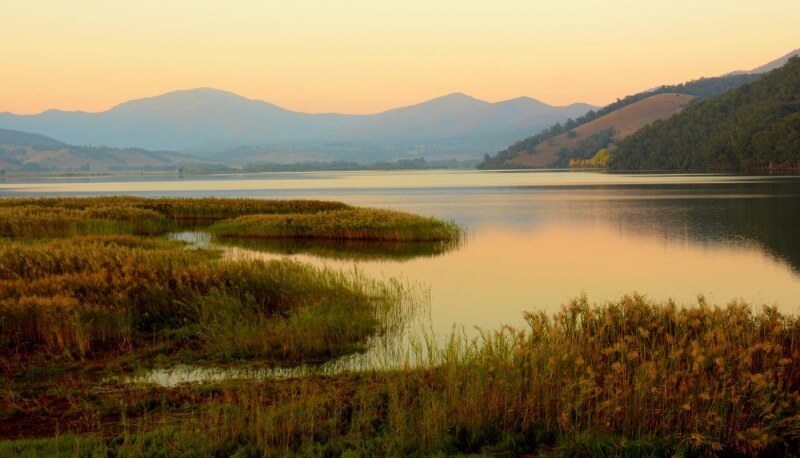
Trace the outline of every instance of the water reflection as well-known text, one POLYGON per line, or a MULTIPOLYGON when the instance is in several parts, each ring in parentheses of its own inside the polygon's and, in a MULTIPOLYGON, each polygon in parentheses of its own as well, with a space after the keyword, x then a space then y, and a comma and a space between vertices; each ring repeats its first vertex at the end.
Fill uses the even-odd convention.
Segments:
POLYGON ((390 260, 399 261, 408 260, 419 257, 435 257, 457 248, 461 242, 400 242, 343 240, 300 239, 273 239, 222 237, 213 238, 214 245, 233 247, 237 247, 280 255, 290 255, 305 254, 327 259, 369 261, 390 260))
MULTIPOLYGON (((557 312, 563 303, 584 292, 593 303, 613 299, 637 291, 655 300, 673 299, 680 304, 692 304, 700 294, 716 305, 740 298, 757 308, 766 303, 785 313, 800 314, 800 177, 752 177, 705 175, 618 175, 583 173, 466 171, 462 172, 376 172, 261 175, 253 177, 205 177, 182 180, 88 181, 45 180, 37 183, 0 183, 1 195, 70 195, 125 194, 171 196, 214 196, 340 200, 350 204, 394 209, 452 220, 470 228, 470 242, 451 251, 407 246, 375 249, 353 246, 322 246, 312 243, 267 242, 259 246, 228 247, 227 256, 267 258, 288 256, 319 265, 359 271, 376 278, 395 278, 430 286, 431 304, 429 320, 409 329, 398 348, 407 348, 428 331, 438 336, 449 334, 454 324, 475 336, 474 325, 493 330, 502 324, 523 325, 522 311, 557 312)), ((348 364, 403 358, 389 355, 376 346, 366 355, 353 356, 348 364)))
POLYGON ((166 234, 166 239, 183 242, 187 243, 187 248, 192 249, 211 248, 212 236, 210 233, 199 231, 184 231, 180 232, 175 232, 166 234))
POLYGON ((358 247, 339 249, 308 244, 274 244, 262 247, 259 256, 287 256, 351 269, 354 263, 375 276, 409 278, 432 286, 434 316, 438 329, 449 329, 453 322, 489 327, 519 319, 523 310, 538 309, 557 310, 566 300, 584 291, 596 302, 635 291, 690 303, 699 292, 721 303, 740 297, 755 304, 775 303, 784 311, 795 312, 800 298, 800 179, 796 177, 759 177, 712 175, 620 175, 589 173, 538 172, 427 171, 423 172, 332 172, 264 174, 250 176, 194 177, 181 180, 158 179, 90 179, 0 183, 0 193, 19 195, 72 195, 117 194, 330 199, 357 205, 396 209, 451 220, 470 228, 471 242, 454 251, 416 258, 409 247, 385 250, 386 259, 358 247))

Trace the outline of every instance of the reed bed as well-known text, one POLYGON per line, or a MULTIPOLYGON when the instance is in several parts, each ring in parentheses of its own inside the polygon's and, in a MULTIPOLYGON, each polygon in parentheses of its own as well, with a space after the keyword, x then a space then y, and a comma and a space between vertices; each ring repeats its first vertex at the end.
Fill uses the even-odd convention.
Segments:
POLYGON ((251 214, 314 213, 324 211, 353 208, 341 202, 310 200, 281 200, 230 198, 149 198, 127 196, 108 196, 106 197, 94 197, 24 198, 0 199, 0 208, 27 207, 34 207, 47 210, 59 208, 81 210, 96 207, 133 207, 154 211, 168 218, 181 219, 222 219, 251 214))
POLYGON ((123 196, 118 197, 66 198, 36 198, 0 199, 0 237, 21 238, 66 237, 80 235, 98 235, 119 234, 154 235, 176 230, 189 223, 207 225, 214 221, 246 215, 261 214, 299 214, 321 212, 351 208, 344 203, 308 200, 221 199, 213 198, 198 199, 166 198, 151 199, 123 196))
POLYGON ((342 204, 163 199, 101 198, 0 200, 0 456, 267 456, 316 455, 380 456, 472 454, 595 456, 783 456, 800 450, 800 318, 736 302, 720 308, 701 300, 691 307, 651 302, 638 295, 594 306, 584 297, 576 298, 557 315, 529 314, 524 330, 506 327, 470 341, 454 333, 444 345, 429 340, 407 350, 407 364, 366 372, 265 381, 239 380, 168 387, 124 385, 108 377, 134 368, 179 363, 222 365, 248 361, 269 365, 324 361, 362 349, 371 336, 403 327, 409 291, 395 282, 375 282, 353 273, 342 273, 291 262, 230 261, 209 250, 185 250, 182 243, 153 237, 180 219, 215 220, 216 233, 255 237, 358 238, 397 240, 454 240, 461 234, 454 225, 394 212, 337 208, 342 204))
POLYGON ((361 349, 367 338, 383 329, 383 315, 392 316, 400 297, 397 284, 373 282, 356 274, 346 274, 287 261, 222 261, 215 252, 182 249, 181 243, 117 236, 108 238, 81 237, 45 242, 0 244, 0 365, 9 368, 29 358, 55 357, 75 360, 94 359, 145 352, 213 361, 252 359, 282 364, 323 360, 361 349))
POLYGON ((261 214, 304 214, 353 208, 343 203, 331 201, 307 200, 277 200, 255 199, 221 198, 158 198, 156 199, 141 199, 136 203, 141 207, 154 210, 175 219, 219 220, 246 215, 261 214))
POLYGON ((212 225, 208 230, 219 237, 234 237, 345 240, 414 242, 437 241, 458 241, 462 235, 459 226, 453 223, 396 211, 361 208, 302 214, 250 215, 218 222, 212 225))
POLYGON ((379 284, 353 274, 342 274, 285 261, 270 263, 220 260, 217 253, 205 250, 183 250, 183 244, 145 237, 176 229, 183 220, 200 220, 207 225, 216 220, 255 213, 262 217, 280 214, 298 216, 346 211, 351 207, 337 202, 289 200, 222 199, 150 199, 130 197, 0 199, 0 353, 0 364, 8 367, 30 358, 55 357, 82 360, 144 352, 204 360, 260 359, 283 364, 324 360, 361 349, 368 337, 387 329, 386 320, 402 297, 397 284, 379 284))
POLYGON ((456 224, 401 212, 364 208, 354 208, 339 202, 300 200, 219 199, 214 198, 196 199, 165 198, 153 199, 130 197, 95 197, 91 198, 46 198, 0 199, 0 238, 61 238, 82 235, 109 235, 113 234, 156 235, 178 230, 183 227, 206 228, 220 237, 347 240, 397 242, 434 242, 440 245, 433 250, 446 250, 457 244, 463 232, 456 224))
POLYGON ((477 454, 591 456, 786 456, 800 448, 800 321, 767 308, 757 314, 742 302, 714 308, 702 302, 684 309, 671 303, 655 304, 635 295, 610 303, 591 307, 584 298, 577 298, 554 317, 530 314, 526 329, 505 328, 471 341, 454 334, 445 345, 426 344, 427 363, 402 369, 266 382, 236 381, 165 388, 129 386, 97 394, 94 402, 69 410, 75 433, 90 434, 59 439, 0 442, 0 454, 4 450, 65 450, 131 456, 152 456, 165 452, 200 455, 280 456, 477 454), (117 421, 81 425, 82 418, 101 408, 117 421))

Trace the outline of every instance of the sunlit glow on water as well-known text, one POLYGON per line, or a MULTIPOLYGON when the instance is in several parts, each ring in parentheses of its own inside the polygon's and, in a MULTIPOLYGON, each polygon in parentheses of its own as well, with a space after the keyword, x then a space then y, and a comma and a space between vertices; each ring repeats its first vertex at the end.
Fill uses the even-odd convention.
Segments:
MULTIPOLYGON (((293 251, 295 259, 340 269, 356 269, 375 278, 392 278, 429 287, 431 299, 429 321, 418 323, 403 338, 404 343, 450 333, 454 325, 468 336, 477 334, 474 326, 493 330, 504 324, 523 326, 523 311, 557 312, 569 299, 585 293, 591 302, 603 302, 636 292, 658 301, 673 299, 679 304, 692 305, 701 294, 712 304, 724 305, 740 298, 757 308, 772 304, 785 313, 800 314, 800 179, 791 177, 748 177, 713 175, 615 175, 595 173, 454 171, 450 172, 345 172, 291 173, 173 179, 47 179, 24 183, 0 180, 0 196, 128 194, 155 196, 216 196, 270 198, 307 198, 339 200, 355 205, 391 208, 453 220, 469 229, 468 241, 456 250, 416 257, 413 253, 394 260, 389 256, 359 259, 333 259, 297 251, 226 247, 228 257, 272 259, 293 251)), ((352 356, 342 368, 364 367, 366 361, 387 361, 386 352, 373 349, 366 355, 352 356)), ((194 380, 180 377, 173 371, 171 375, 160 374, 155 380, 194 380)), ((288 373, 285 369, 262 372, 263 376, 283 376, 288 373)), ((215 245, 206 235, 189 241, 215 245)))
MULTIPOLYGON (((638 292, 657 300, 673 299, 684 304, 694 304, 698 295, 704 295, 710 302, 722 305, 740 298, 750 301, 754 306, 776 305, 783 311, 797 314, 800 301, 800 278, 783 263, 766 254, 757 246, 736 246, 675 240, 656 236, 632 235, 609 226, 576 226, 551 224, 528 232, 514 232, 501 229, 481 230, 461 249, 435 258, 420 258, 402 262, 350 262, 326 259, 310 255, 293 255, 295 259, 342 269, 358 269, 376 278, 392 277, 430 284, 433 301, 431 324, 435 331, 445 333, 455 324, 470 327, 477 326, 495 328, 502 324, 522 324, 522 311, 543 310, 553 314, 571 298, 584 293, 593 301, 601 302, 618 298, 625 294, 638 292)), ((229 253, 231 257, 273 259, 283 256, 234 248, 229 253)))
POLYGON ((744 178, 721 175, 671 175, 649 174, 615 175, 601 173, 573 172, 568 173, 507 171, 499 172, 453 171, 403 171, 387 173, 366 171, 362 172, 293 172, 182 178, 176 177, 127 177, 123 179, 95 178, 62 178, 40 179, 35 182, 0 182, 0 191, 8 191, 16 193, 163 193, 173 194, 191 192, 209 196, 219 192, 242 191, 297 190, 355 190, 442 188, 523 187, 527 186, 552 187, 577 186, 678 184, 682 183, 693 184, 753 181, 762 181, 761 177, 744 178))

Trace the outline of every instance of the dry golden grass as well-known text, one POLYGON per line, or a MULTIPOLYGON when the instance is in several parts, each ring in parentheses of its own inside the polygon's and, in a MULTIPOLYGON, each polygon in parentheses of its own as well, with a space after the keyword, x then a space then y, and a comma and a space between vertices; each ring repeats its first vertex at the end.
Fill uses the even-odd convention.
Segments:
MULTIPOLYGON (((81 447, 95 453, 149 456, 165 452, 204 455, 345 455, 395 456, 439 454, 480 454, 589 456, 786 456, 800 447, 800 320, 768 309, 755 313, 743 303, 713 308, 701 300, 695 307, 681 308, 672 303, 656 304, 636 296, 593 307, 583 298, 575 299, 554 317, 531 313, 526 329, 505 328, 473 341, 454 336, 445 344, 426 344, 427 362, 398 369, 278 381, 231 380, 214 384, 183 385, 173 388, 131 386, 97 392, 92 399, 64 412, 64 423, 88 437, 69 436, 69 447, 81 447), (81 423, 80 418, 97 418, 100 410, 115 421, 81 423)), ((56 440, 0 443, 0 450, 51 450, 65 443, 56 440)), ((54 389, 49 395, 68 405, 71 394, 54 389)), ((17 421, 23 423, 40 411, 31 406, 29 415, 17 414, 17 421)))
POLYGON ((577 136, 571 138, 566 132, 537 145, 534 152, 519 155, 507 162, 511 164, 529 167, 546 167, 558 160, 558 152, 565 147, 573 147, 579 142, 595 133, 611 128, 615 129, 614 141, 618 141, 634 133, 643 127, 657 120, 670 117, 682 111, 695 97, 690 95, 671 93, 655 95, 617 110, 573 129, 577 136))
POLYGON ((391 219, 385 213, 327 209, 325 204, 274 204, 208 200, 209 209, 191 201, 45 199, 18 205, 0 199, 0 211, 17 218, 1 226, 5 236, 0 245, 0 439, 43 437, 40 441, 0 441, 0 455, 98 455, 147 456, 171 454, 218 455, 369 455, 386 456, 449 454, 675 455, 782 456, 800 450, 800 319, 768 308, 755 312, 744 302, 714 307, 701 300, 693 307, 654 303, 636 295, 593 307, 584 296, 574 300, 554 317, 529 313, 525 329, 504 328, 471 341, 454 335, 444 345, 426 341, 408 351, 410 363, 373 371, 279 381, 236 380, 171 388, 126 386, 104 379, 106 367, 175 363, 230 364, 247 360, 275 364, 325 361, 361 349, 369 337, 403 322, 402 287, 294 263, 224 261, 213 251, 183 249, 182 243, 130 235, 73 235, 132 230, 127 224, 154 224, 175 218, 224 218, 269 209, 291 215, 244 217, 243 222, 297 218, 329 233, 346 221, 343 231, 356 231, 364 219, 374 226, 391 219), (62 238, 8 239, 17 233, 62 238), (309 215, 296 215, 297 205, 308 205, 309 215), (53 220, 75 224, 50 228, 53 220), (83 217, 93 225, 78 226, 83 217))

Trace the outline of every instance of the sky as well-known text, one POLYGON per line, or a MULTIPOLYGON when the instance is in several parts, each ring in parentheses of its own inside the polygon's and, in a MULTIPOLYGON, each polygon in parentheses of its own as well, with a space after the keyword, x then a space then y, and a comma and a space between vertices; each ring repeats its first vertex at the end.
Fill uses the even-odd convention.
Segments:
POLYGON ((602 105, 651 87, 757 67, 800 47, 800 1, 794 0, 649 0, 491 0, 406 0, 393 2, 369 0, 236 0, 218 1, 196 0, 0 0, 0 112, 31 114, 50 109, 103 111, 127 100, 198 87, 213 87, 304 112, 374 113, 459 91, 492 102, 528 96, 556 106, 580 102, 602 105))

